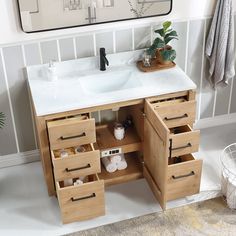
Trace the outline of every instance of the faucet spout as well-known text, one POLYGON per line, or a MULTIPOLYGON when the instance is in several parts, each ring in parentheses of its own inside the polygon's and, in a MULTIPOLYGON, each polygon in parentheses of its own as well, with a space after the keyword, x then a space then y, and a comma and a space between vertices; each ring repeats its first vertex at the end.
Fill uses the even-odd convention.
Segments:
POLYGON ((106 57, 105 48, 100 48, 100 69, 101 71, 105 71, 106 69, 106 65, 109 66, 109 62, 107 58, 106 57))

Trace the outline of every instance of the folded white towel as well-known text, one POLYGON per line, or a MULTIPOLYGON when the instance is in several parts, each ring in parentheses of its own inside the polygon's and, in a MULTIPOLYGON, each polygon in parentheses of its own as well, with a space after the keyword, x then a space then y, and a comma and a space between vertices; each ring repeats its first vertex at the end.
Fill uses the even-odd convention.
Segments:
POLYGON ((112 173, 116 171, 117 170, 117 166, 116 164, 111 162, 108 157, 103 157, 102 160, 102 162, 107 172, 112 173))
POLYGON ((119 170, 123 170, 127 168, 127 166, 128 166, 126 161, 123 155, 121 158, 121 161, 120 162, 115 165, 117 165, 117 169, 119 170))
POLYGON ((66 179, 68 180, 64 180, 64 187, 72 186, 73 184, 73 180, 71 179, 66 179))
POLYGON ((109 159, 112 163, 117 164, 121 161, 122 157, 121 155, 113 155, 115 156, 110 156, 109 159))

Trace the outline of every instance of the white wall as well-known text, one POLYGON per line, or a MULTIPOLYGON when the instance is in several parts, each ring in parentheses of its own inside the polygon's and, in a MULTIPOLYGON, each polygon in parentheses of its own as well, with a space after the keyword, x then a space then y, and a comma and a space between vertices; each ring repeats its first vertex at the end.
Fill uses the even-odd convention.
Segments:
MULTIPOLYGON (((43 38, 47 37, 51 37, 65 35, 102 29, 107 29, 116 28, 139 25, 140 24, 151 23, 162 20, 167 19, 174 19, 172 20, 195 18, 200 18, 212 15, 214 7, 216 0, 173 0, 173 9, 171 14, 167 16, 163 17, 151 18, 139 20, 130 21, 113 23, 108 24, 85 27, 81 27, 70 29, 48 32, 33 34, 26 34, 22 32, 20 26, 18 16, 16 0, 0 0, 0 44, 6 44, 18 42, 43 38)), ((235 7, 236 5, 236 0, 233 0, 235 7)))

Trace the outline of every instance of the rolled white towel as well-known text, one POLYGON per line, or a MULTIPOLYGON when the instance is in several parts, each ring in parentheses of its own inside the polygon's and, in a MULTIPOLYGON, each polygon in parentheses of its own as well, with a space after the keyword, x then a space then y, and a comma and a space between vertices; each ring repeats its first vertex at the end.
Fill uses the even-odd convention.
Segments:
POLYGON ((121 158, 121 160, 118 164, 117 162, 117 168, 118 170, 122 170, 126 169, 128 165, 127 164, 126 160, 125 159, 123 155, 121 158))
POLYGON ((103 157, 102 160, 102 162, 107 172, 112 173, 116 171, 117 170, 117 166, 116 164, 111 162, 108 157, 103 157))
POLYGON ((109 159, 112 163, 117 164, 121 161, 122 157, 121 155, 113 155, 115 156, 110 156, 109 159))

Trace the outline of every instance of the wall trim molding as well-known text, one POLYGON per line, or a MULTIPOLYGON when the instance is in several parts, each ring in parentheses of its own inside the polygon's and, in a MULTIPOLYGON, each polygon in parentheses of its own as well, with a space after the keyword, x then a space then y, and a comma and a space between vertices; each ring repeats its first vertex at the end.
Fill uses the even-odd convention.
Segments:
POLYGON ((40 161, 40 157, 39 150, 31 150, 33 151, 21 152, 23 153, 18 153, 2 156, 0 156, 0 168, 10 167, 13 166, 25 164, 37 161, 40 161))
POLYGON ((197 129, 203 129, 212 127, 225 125, 229 124, 236 123, 236 113, 232 113, 232 114, 221 115, 219 116, 208 118, 198 120, 194 125, 194 128, 197 129))

